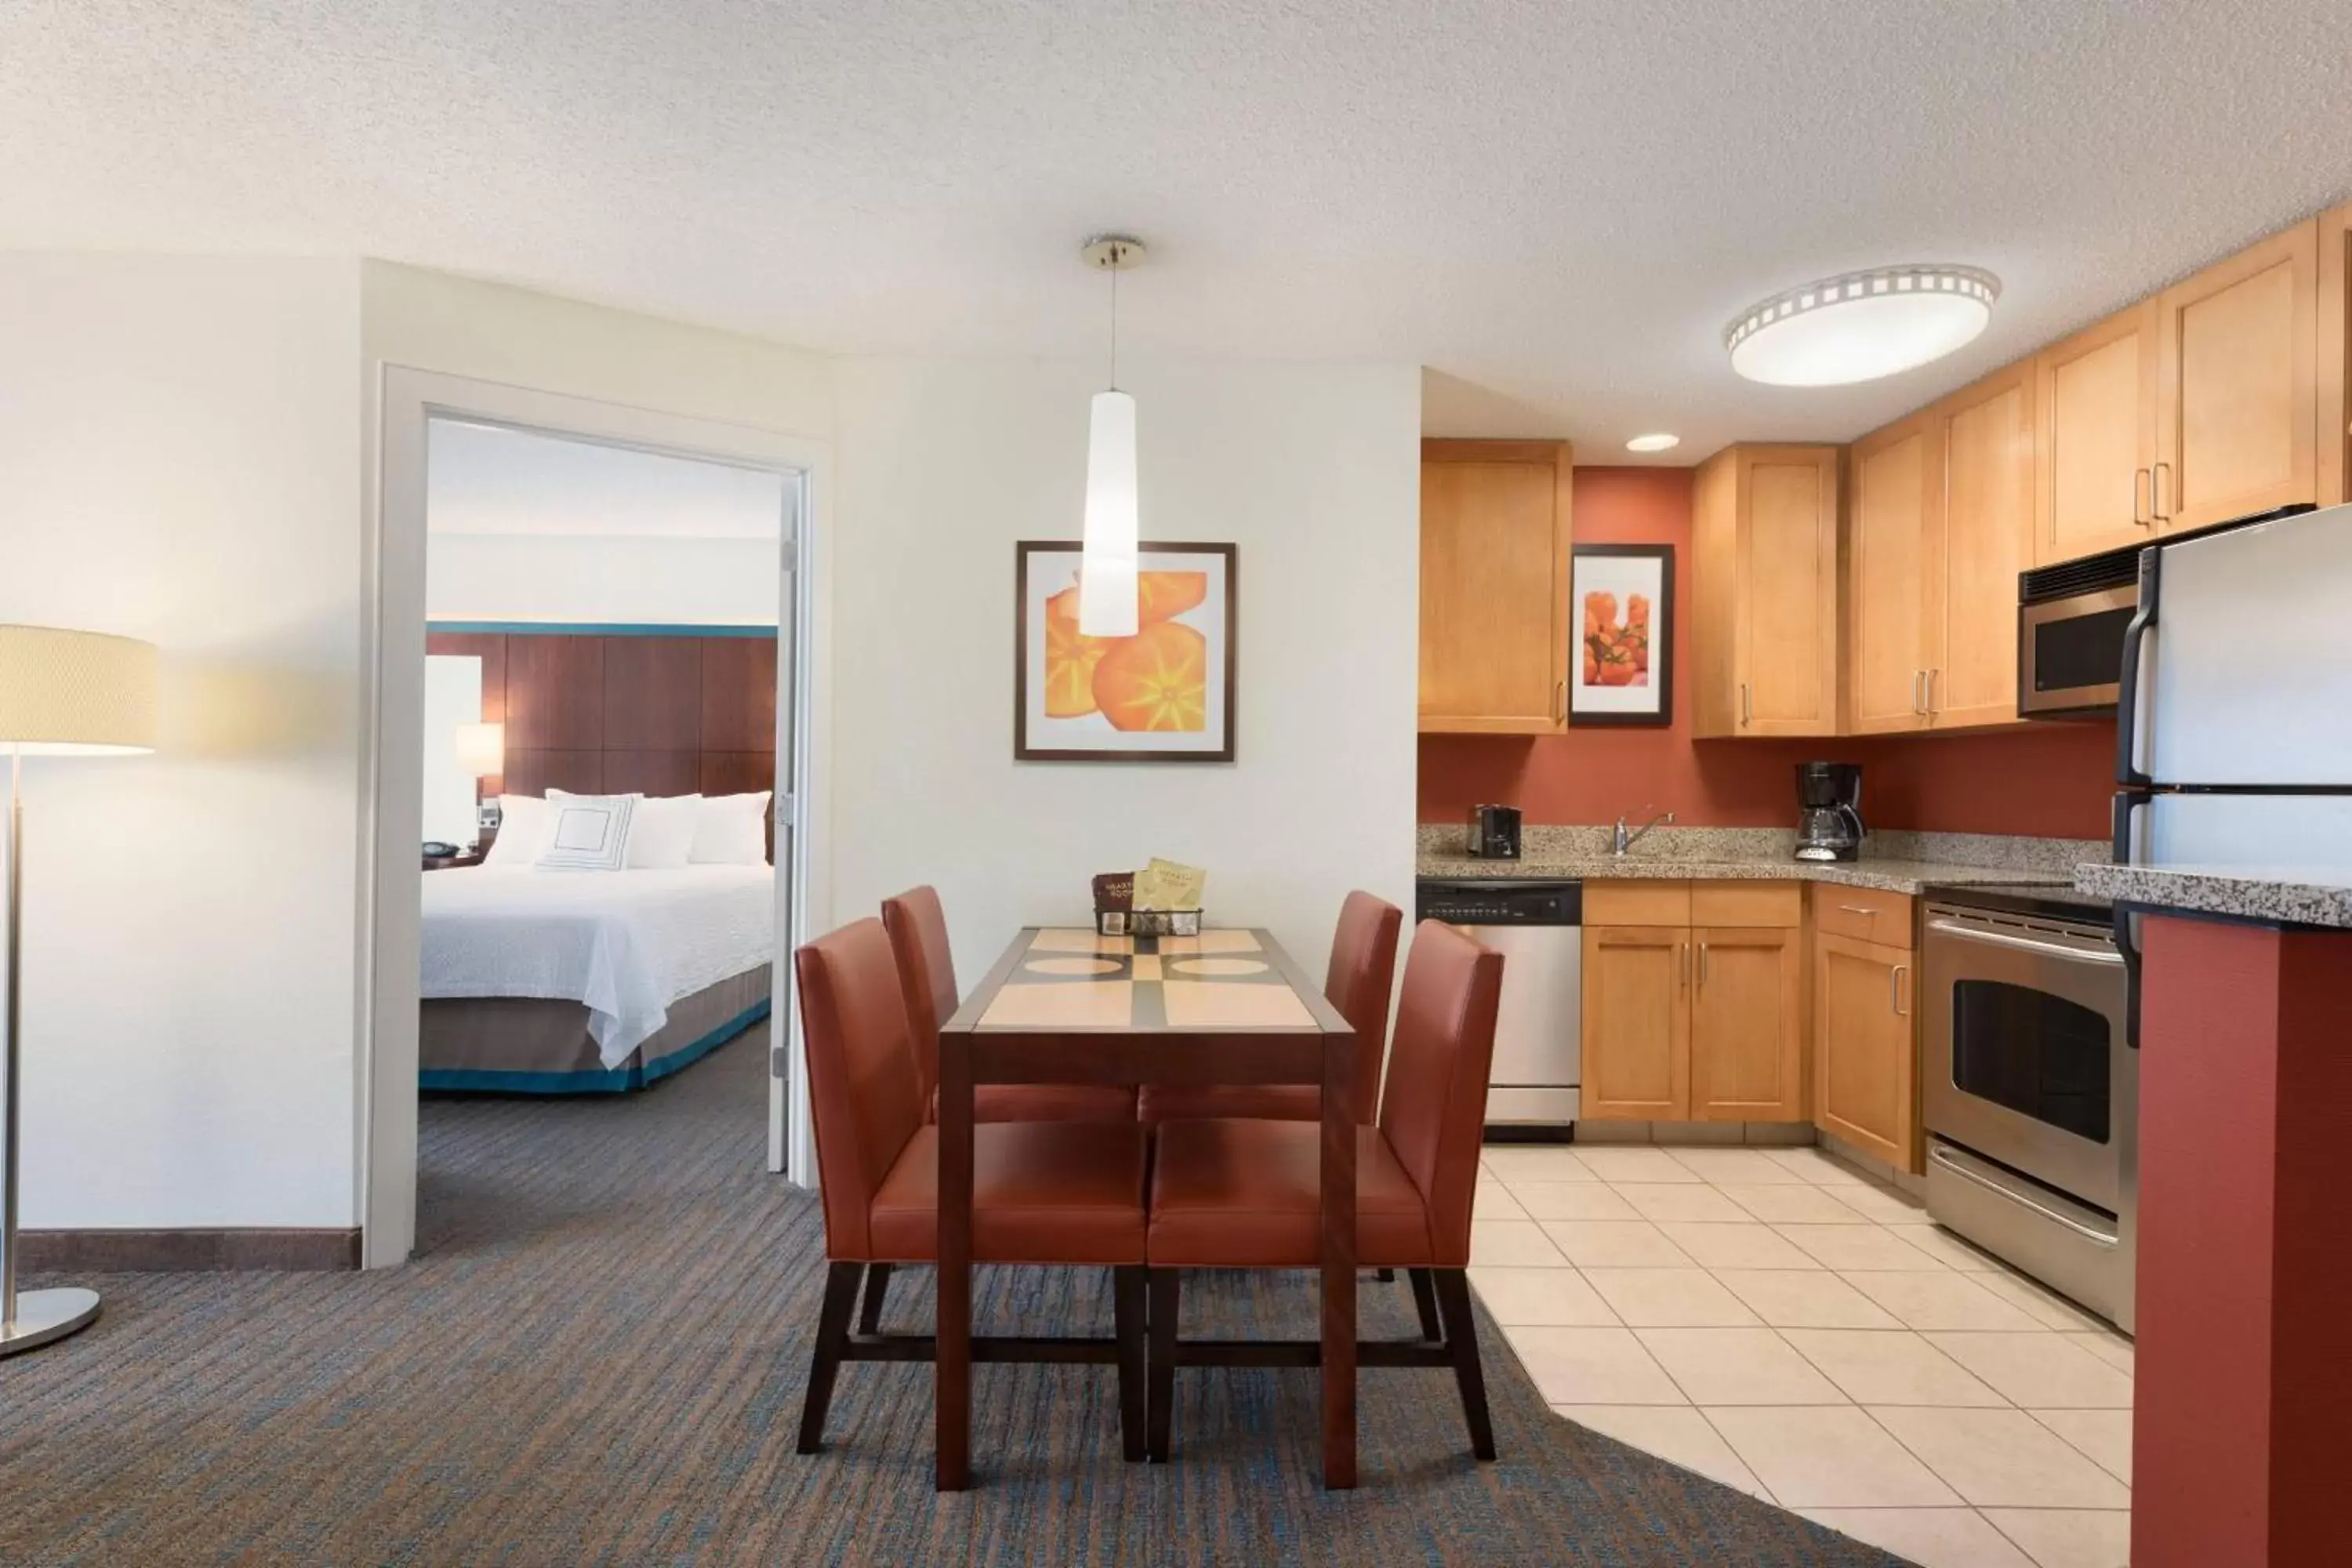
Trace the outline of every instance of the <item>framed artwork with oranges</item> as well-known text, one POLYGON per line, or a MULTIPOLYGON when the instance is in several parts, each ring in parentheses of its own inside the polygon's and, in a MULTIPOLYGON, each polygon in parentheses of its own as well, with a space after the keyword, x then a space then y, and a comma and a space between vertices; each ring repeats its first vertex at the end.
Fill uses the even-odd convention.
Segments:
POLYGON ((1015 758, 1022 761, 1229 762, 1234 761, 1236 673, 1235 546, 1230 543, 1144 542, 1139 547, 1138 631, 1129 637, 1089 637, 1078 632, 1079 547, 1076 542, 1026 542, 1016 545, 1015 758))
POLYGON ((1580 544, 1572 546, 1571 601, 1579 641, 1572 654, 1568 708, 1571 726, 1671 726, 1673 714, 1672 684, 1674 552, 1671 545, 1580 544))

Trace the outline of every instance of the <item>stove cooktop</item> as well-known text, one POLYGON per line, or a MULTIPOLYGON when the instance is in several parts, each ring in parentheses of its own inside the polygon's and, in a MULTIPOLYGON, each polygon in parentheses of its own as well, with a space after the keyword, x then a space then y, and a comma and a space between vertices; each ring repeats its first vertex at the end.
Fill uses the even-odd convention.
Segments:
POLYGON ((2068 883, 2016 883, 1990 884, 1933 884, 1923 889, 1925 898, 1954 905, 2096 923, 2113 920, 2114 900, 2080 891, 2068 883))

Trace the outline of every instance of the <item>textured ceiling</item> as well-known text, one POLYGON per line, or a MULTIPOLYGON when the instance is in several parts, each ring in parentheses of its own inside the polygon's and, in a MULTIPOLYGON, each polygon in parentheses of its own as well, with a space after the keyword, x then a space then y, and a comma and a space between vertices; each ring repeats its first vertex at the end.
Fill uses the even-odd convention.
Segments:
POLYGON ((0 6, 0 245, 370 253, 839 350, 1076 354, 1103 344, 1105 286, 1073 259, 1085 232, 1124 226, 1152 241, 1153 262, 1122 285, 1123 341, 1132 353, 1422 362, 1433 430, 1574 435, 1595 458, 1641 429, 1680 430, 1686 462, 1729 437, 1845 437, 2352 190, 2352 6, 2344 0, 1160 0, 1086 5, 1028 0, 272 0, 170 5, 107 0, 12 0, 0 6), (1730 375, 1717 334, 1738 307, 1815 274, 1911 258, 1989 266, 2007 285, 1992 330, 1955 360, 1864 389, 1754 388, 1730 375))
POLYGON ((428 426, 427 531, 439 534, 575 535, 774 540, 781 536, 785 500, 784 480, 774 473, 452 419, 436 418, 428 426))

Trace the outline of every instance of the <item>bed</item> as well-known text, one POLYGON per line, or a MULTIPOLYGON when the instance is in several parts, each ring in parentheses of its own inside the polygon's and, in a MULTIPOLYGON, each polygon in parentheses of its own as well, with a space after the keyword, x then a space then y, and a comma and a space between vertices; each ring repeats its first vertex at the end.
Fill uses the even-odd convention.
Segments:
POLYGON ((692 865, 677 868, 583 872, 483 867, 439 870, 424 878, 421 965, 420 1086, 423 1089, 564 1094, 628 1091, 678 1071, 769 1016, 774 935, 775 875, 768 865, 692 865))

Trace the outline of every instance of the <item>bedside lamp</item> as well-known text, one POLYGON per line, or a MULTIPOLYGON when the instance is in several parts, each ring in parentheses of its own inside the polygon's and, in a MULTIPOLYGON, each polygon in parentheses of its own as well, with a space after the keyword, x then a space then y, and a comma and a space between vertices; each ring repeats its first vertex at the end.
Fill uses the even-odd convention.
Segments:
POLYGON ((88 756, 150 752, 154 745, 157 656, 153 645, 127 638, 37 626, 0 625, 0 746, 10 757, 10 812, 6 845, 5 1135, 5 1185, 0 1185, 0 1356, 23 1352, 69 1335, 95 1321, 100 1297, 87 1289, 61 1288, 19 1293, 16 1287, 20 1128, 23 798, 22 770, 26 756, 88 756))
MULTIPOLYGON (((504 726, 497 721, 457 725, 455 739, 455 752, 459 766, 478 779, 502 774, 504 768, 504 726)), ((479 801, 478 782, 478 832, 495 832, 499 824, 500 807, 494 802, 484 804, 479 801)))

